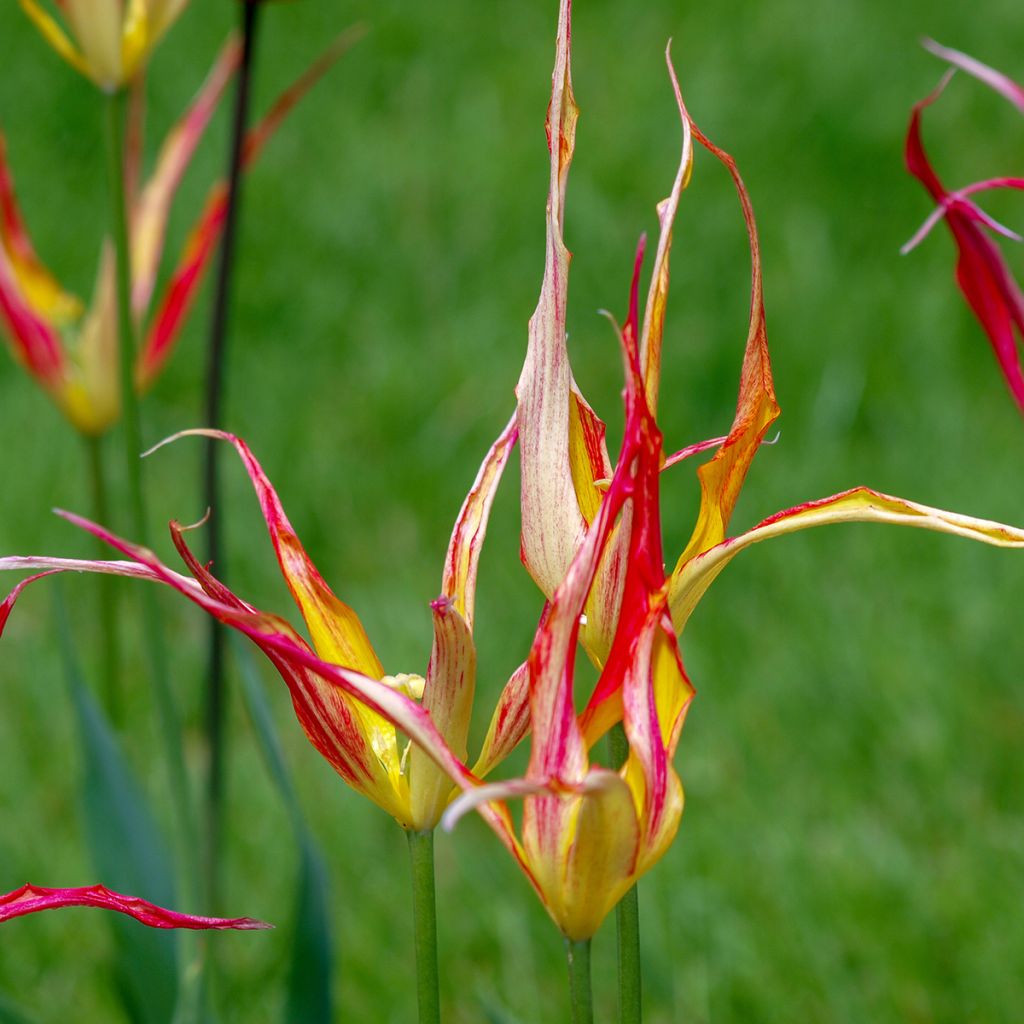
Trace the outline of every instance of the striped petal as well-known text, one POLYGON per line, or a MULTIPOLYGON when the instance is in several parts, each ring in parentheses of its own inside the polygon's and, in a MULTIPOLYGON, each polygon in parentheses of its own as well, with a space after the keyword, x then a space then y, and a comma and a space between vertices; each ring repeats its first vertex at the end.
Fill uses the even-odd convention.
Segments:
POLYGON ((662 340, 669 286, 669 266, 674 222, 682 192, 689 183, 693 164, 692 136, 688 117, 675 71, 671 61, 669 45, 664 54, 683 127, 682 149, 678 171, 669 196, 658 204, 659 238, 645 310, 643 329, 640 339, 640 360, 643 371, 648 406, 652 414, 656 414, 660 376, 662 340))
MULTIPOLYGON (((226 218, 228 193, 225 182, 218 182, 211 189, 200 218, 189 234, 168 286, 147 329, 139 354, 136 374, 141 389, 149 387, 169 357, 219 242, 226 218)), ((258 156, 287 114, 363 33, 362 27, 356 26, 341 34, 321 57, 288 89, 279 97, 269 112, 248 134, 245 141, 244 166, 248 168, 258 156)))
MULTIPOLYGON (((500 479, 517 436, 514 416, 487 454, 456 521, 446 558, 442 580, 442 595, 432 603, 434 637, 422 702, 446 743, 460 761, 466 761, 476 677, 476 652, 472 630, 477 570, 489 516, 500 479)), ((418 830, 432 829, 437 824, 454 790, 453 780, 423 751, 415 747, 410 751, 409 784, 413 827, 418 830)))
POLYGON ((175 435, 163 444, 188 436, 203 436, 223 440, 232 445, 241 458, 255 490, 283 576, 310 632, 315 649, 322 658, 377 679, 384 675, 384 670, 355 611, 336 597, 307 554, 285 512, 281 501, 261 466, 246 443, 234 435, 219 431, 189 430, 175 435))
POLYGON ((73 322, 82 314, 82 304, 76 297, 65 291, 37 257, 21 215, 14 188, 13 180, 7 160, 5 138, 0 133, 0 245, 6 252, 9 264, 25 302, 36 314, 57 325, 73 322))
POLYGON ((157 906, 142 899, 117 893, 100 885, 71 888, 46 888, 27 884, 0 897, 0 923, 17 917, 42 911, 71 907, 90 907, 114 911, 131 917, 149 927, 161 929, 228 930, 247 930, 268 929, 273 925, 247 917, 229 919, 183 914, 157 906))
MULTIPOLYGON (((565 321, 570 254, 563 241, 564 204, 567 179, 573 154, 578 111, 573 98, 570 65, 571 37, 569 1, 561 3, 551 97, 547 119, 547 133, 550 156, 550 176, 546 218, 545 268, 539 302, 530 320, 527 355, 516 391, 521 454, 522 560, 542 591, 550 598, 567 571, 587 527, 573 481, 570 430, 572 403, 572 375, 567 352, 565 321)), ((577 459, 577 471, 587 465, 583 459, 577 459)), ((597 430, 588 416, 591 436, 597 430)), ((583 417, 576 417, 581 429, 584 425, 583 417)))
POLYGON ((529 732, 530 724, 530 679, 528 662, 524 662, 515 671, 503 689, 489 725, 479 758, 473 768, 474 775, 483 778, 513 751, 529 732))
POLYGON ((767 431, 779 413, 774 391, 767 341, 759 241, 750 197, 732 157, 712 143, 691 121, 693 136, 727 167, 737 189, 750 242, 752 279, 749 328, 741 374, 737 410, 728 436, 713 458, 697 470, 701 488, 701 504, 696 526, 688 544, 677 564, 677 570, 693 557, 719 543, 725 538, 731 516, 750 465, 767 431))
POLYGON ((676 571, 671 581, 670 604, 675 628, 681 632, 694 608, 715 578, 735 555, 746 548, 763 540, 817 526, 845 522, 874 522, 920 528, 960 536, 999 547, 1024 548, 1024 530, 995 522, 952 513, 860 487, 833 496, 799 505, 770 517, 740 536, 730 539, 703 553, 676 571))
POLYGON ((922 112, 937 99, 945 86, 945 79, 934 92, 914 106, 908 128, 905 149, 905 162, 910 173, 919 180, 935 201, 944 211, 946 223, 952 234, 958 250, 956 277, 961 292, 987 335, 1010 391, 1019 408, 1024 412, 1024 374, 1019 347, 1024 341, 1024 298, 996 244, 985 234, 983 217, 973 204, 948 192, 930 164, 921 136, 922 112))
POLYGON ((241 47, 239 40, 232 38, 225 46, 189 108, 167 136, 158 155, 154 171, 142 192, 133 215, 133 276, 132 299, 135 316, 142 317, 149 305, 164 244, 169 209, 186 170, 230 80, 240 63, 241 47))

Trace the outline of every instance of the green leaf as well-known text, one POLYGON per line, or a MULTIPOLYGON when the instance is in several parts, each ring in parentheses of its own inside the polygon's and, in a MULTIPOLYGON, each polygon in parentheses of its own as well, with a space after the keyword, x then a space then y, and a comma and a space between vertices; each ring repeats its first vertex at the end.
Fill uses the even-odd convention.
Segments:
MULTIPOLYGON (((66 613, 59 591, 54 601, 66 681, 75 715, 82 765, 80 800, 91 857, 102 883, 114 889, 142 897, 163 906, 176 905, 172 863, 163 837, 113 731, 84 683, 72 644, 66 613)), ((131 1020, 140 1024, 165 1024, 173 1018, 177 995, 177 943, 174 933, 154 930, 116 914, 109 916, 116 940, 115 980, 117 989, 131 1020)))
POLYGON ((324 860, 308 827, 289 775, 260 679, 249 648, 233 637, 234 654, 239 667, 245 703, 254 727, 263 758, 288 812, 300 853, 300 867, 297 888, 296 917, 287 999, 284 1020, 287 1024, 298 1021, 308 1024, 330 1024, 332 1016, 333 945, 329 913, 328 878, 324 860))

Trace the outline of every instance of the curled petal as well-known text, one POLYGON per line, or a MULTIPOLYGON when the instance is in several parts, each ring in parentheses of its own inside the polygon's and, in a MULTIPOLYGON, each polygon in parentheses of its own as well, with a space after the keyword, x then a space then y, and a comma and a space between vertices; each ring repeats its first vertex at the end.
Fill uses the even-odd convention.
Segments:
POLYGON ((270 481, 246 443, 238 437, 224 432, 199 429, 180 432, 160 444, 166 444, 185 436, 203 436, 223 440, 231 444, 239 454, 254 486, 281 569, 294 599, 307 624, 315 647, 321 657, 378 679, 385 674, 356 613, 336 597, 310 559, 296 534, 270 481))
POLYGON ((161 929, 226 930, 259 930, 273 928, 270 924, 247 917, 227 919, 184 914, 162 908, 139 898, 114 892, 101 885, 73 888, 46 888, 27 884, 0 897, 0 922, 21 916, 42 911, 70 907, 90 907, 114 911, 133 918, 146 926, 161 929))
MULTIPOLYGON (((425 709, 388 683, 317 656, 282 619, 259 611, 242 602, 206 574, 193 558, 189 562, 191 570, 200 572, 203 588, 181 586, 179 575, 167 569, 150 550, 132 545, 93 522, 62 511, 62 516, 153 572, 159 579, 185 595, 215 618, 249 637, 264 651, 284 676, 286 670, 304 684, 311 679, 318 680, 315 692, 292 693, 293 700, 317 727, 332 728, 337 724, 330 717, 339 704, 324 705, 323 696, 331 692, 353 699, 343 709, 350 715, 372 715, 393 731, 396 727, 433 757, 457 784, 466 788, 478 783, 465 766, 453 755, 425 709)), ((380 761, 384 752, 375 747, 367 764, 376 781, 374 790, 356 786, 380 803, 382 771, 380 761)), ((393 797, 385 808, 401 821, 406 811, 396 805, 393 797)), ((342 743, 353 731, 349 729, 341 731, 337 740, 342 743)), ((384 765, 389 776, 393 768, 384 765)))
POLYGON ((875 522, 914 527, 960 536, 999 547, 1024 548, 1024 530, 995 522, 949 512, 859 487, 833 496, 799 505, 770 517, 740 536, 729 539, 697 557, 676 571, 671 581, 670 604, 675 628, 681 632, 694 608, 715 578, 736 554, 755 543, 777 536, 812 527, 842 522, 875 522))
POLYGON ((957 204, 969 211, 971 217, 997 233, 1016 241, 1024 241, 1024 236, 1001 224, 974 204, 966 201, 970 196, 982 191, 1003 188, 1019 190, 1024 189, 1024 178, 1000 177, 977 182, 947 195, 941 204, 937 206, 914 235, 900 249, 901 254, 906 255, 919 245, 939 221, 943 219, 951 207, 957 204))
POLYGON ((924 39, 923 46, 936 56, 981 81, 1002 95, 1024 113, 1024 88, 1006 75, 960 51, 945 47, 930 39, 924 39))
POLYGON ((727 167, 738 192, 749 237, 752 266, 752 283, 749 328, 741 374, 737 409, 729 435, 714 457, 698 470, 701 487, 701 504, 697 524, 678 566, 723 540, 736 502, 753 458, 767 431, 780 412, 775 397, 767 339, 759 242, 751 200, 733 158, 709 141, 691 120, 694 137, 727 167))

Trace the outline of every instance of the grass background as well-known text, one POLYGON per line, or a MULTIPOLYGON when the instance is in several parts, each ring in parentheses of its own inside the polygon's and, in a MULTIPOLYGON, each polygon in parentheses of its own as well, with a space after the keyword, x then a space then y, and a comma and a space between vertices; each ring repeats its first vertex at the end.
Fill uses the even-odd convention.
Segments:
MULTIPOLYGON (((853 525, 754 548, 717 582, 688 626, 683 653, 698 690, 677 757, 689 801, 677 843, 641 886, 647 1021, 1013 1021, 1024 998, 1024 708, 1021 556, 914 532, 853 525)), ((557 4, 451 0, 429 5, 361 1, 269 6, 260 56, 258 99, 264 105, 338 29, 363 18, 373 30, 293 117, 249 176, 230 377, 230 426, 252 443, 325 577, 361 613, 389 671, 423 671, 429 647, 429 613, 452 520, 485 450, 508 416, 542 268, 546 163, 543 130, 557 4)), ((678 158, 678 127, 661 53, 670 35, 687 104, 704 129, 739 160, 759 217, 782 437, 759 456, 734 519, 738 530, 783 507, 861 483, 978 516, 1024 523, 1023 430, 981 334, 952 286, 952 245, 941 231, 908 259, 897 250, 929 210, 922 189, 903 172, 900 153, 909 108, 942 72, 916 41, 928 33, 1022 77, 1020 5, 782 1, 769 5, 581 0, 576 11, 574 76, 581 116, 565 232, 574 255, 569 322, 577 379, 617 433, 619 362, 597 307, 623 310, 636 235, 655 229, 654 203, 668 191, 678 158)), ((106 214, 99 102, 8 3, 0 14, 0 121, 36 247, 65 282, 88 296, 106 214)), ((282 686, 267 678, 290 765, 331 868, 338 943, 339 1019, 381 1022, 413 1019, 405 841, 388 818, 346 790, 299 733, 282 686)), ((41 587, 14 616, 0 657, 0 886, 94 882, 76 813, 74 736, 53 639, 51 604, 41 587)), ((536 899, 477 820, 438 840, 443 996, 449 1021, 551 1022, 566 1019, 561 943, 536 899)), ((749 294, 749 263, 739 210, 725 172, 701 153, 677 223, 661 417, 670 447, 726 431, 733 411, 749 294)), ((78 442, 12 360, 0 358, 1 551, 87 554, 89 546, 47 508, 88 509, 78 442)), ((0 987, 41 1022, 118 1019, 104 969, 111 943, 103 916, 78 912, 14 921, 0 933, 0 987)), ((227 909, 288 924, 296 853, 237 699, 233 706, 227 909)), ((515 468, 499 500, 480 579, 478 729, 533 633, 538 597, 517 564, 515 468)), ((929 147, 951 185, 1019 169, 1023 127, 1009 105, 960 77, 925 122, 929 147)), ((234 3, 194 3, 152 62, 150 151, 191 94, 233 19, 234 3)), ((289 937, 286 925, 271 934, 216 936, 224 1020, 279 1021, 289 937)), ((289 605, 242 469, 229 460, 225 508, 234 584, 255 604, 284 611, 289 605)), ((199 421, 203 304, 145 408, 147 442, 199 421)), ((192 609, 163 597, 193 765, 202 763, 199 682, 206 625, 192 609)), ((147 464, 154 524, 199 517, 198 444, 183 442, 147 464)), ((130 752, 158 809, 167 805, 136 622, 130 617, 130 752)), ((171 246, 176 249, 223 157, 222 118, 196 160, 173 216, 171 246)), ((666 550, 678 551, 691 529, 698 494, 691 466, 665 480, 666 550)), ((612 1020, 614 927, 595 942, 598 1019, 612 1020)), ((65 587, 87 657, 94 587, 81 579, 65 587)), ((1020 226, 1019 203, 992 200, 991 209, 1020 226)))

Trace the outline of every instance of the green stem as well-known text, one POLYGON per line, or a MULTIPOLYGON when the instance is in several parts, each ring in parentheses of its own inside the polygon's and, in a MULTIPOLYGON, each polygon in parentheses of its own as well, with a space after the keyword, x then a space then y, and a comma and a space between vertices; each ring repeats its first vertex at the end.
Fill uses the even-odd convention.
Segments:
POLYGON ((571 1003, 571 1024, 593 1024, 593 1010, 590 956, 591 940, 576 941, 566 938, 566 945, 571 1003))
MULTIPOLYGON (((116 729, 123 727, 123 712, 120 688, 120 639, 117 606, 118 591, 115 578, 101 575, 97 580, 99 594, 98 611, 103 703, 106 714, 116 729)), ((99 436, 83 435, 89 472, 93 520, 106 526, 110 524, 109 506, 103 456, 103 439, 99 436)), ((99 558, 107 558, 110 552, 102 541, 97 541, 99 558)))
MULTIPOLYGON (((641 999, 642 992, 640 946, 638 892, 635 884, 622 898, 616 908, 616 918, 618 966, 619 1012, 620 1024, 640 1024, 642 1018, 641 999)), ((629 751, 628 741, 623 726, 618 723, 609 733, 609 751, 612 767, 619 768, 626 763, 629 751)))
MULTIPOLYGON (((126 92, 122 89, 107 96, 108 132, 108 171, 110 186, 113 240, 115 249, 122 421, 132 530, 135 540, 147 547, 149 541, 142 476, 140 420, 134 377, 135 356, 134 323, 131 304, 131 260, 124 165, 124 131, 126 92)), ((172 796, 186 869, 185 875, 191 899, 197 899, 198 870, 196 829, 188 780, 181 744, 180 720, 168 677, 166 649, 154 588, 144 586, 140 592, 143 616, 144 636, 172 796)))
POLYGON ((439 1024, 440 1014, 433 839, 433 831, 417 832, 407 831, 412 872, 417 989, 420 1024, 439 1024))

